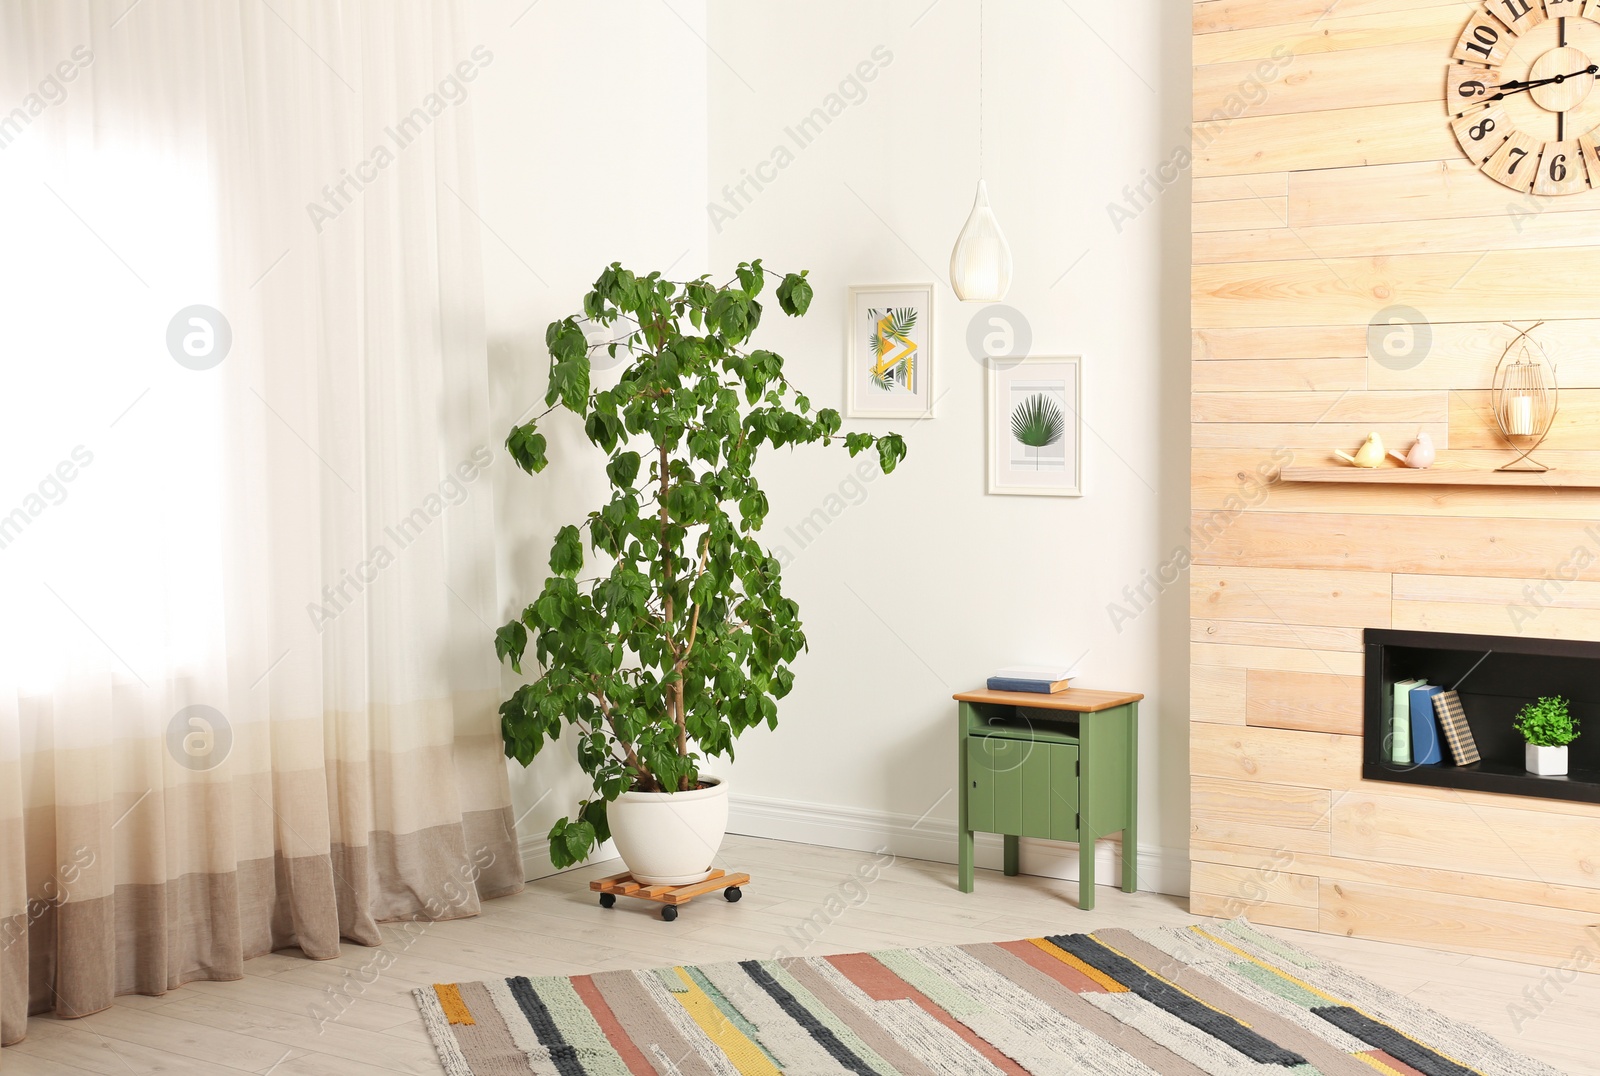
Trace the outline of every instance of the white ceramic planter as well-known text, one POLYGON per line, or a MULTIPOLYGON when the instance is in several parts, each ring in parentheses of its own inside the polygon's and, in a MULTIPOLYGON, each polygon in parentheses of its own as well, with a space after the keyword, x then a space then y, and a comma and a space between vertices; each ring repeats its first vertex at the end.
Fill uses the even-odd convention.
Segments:
POLYGON ((1568 775, 1568 746, 1551 747, 1525 744, 1525 769, 1534 774, 1544 776, 1568 775))
POLYGON ((612 837, 625 865, 637 880, 650 884, 686 885, 705 879, 726 832, 729 809, 726 784, 718 778, 700 776, 710 787, 685 792, 669 793, 626 792, 609 806, 607 815, 612 837))

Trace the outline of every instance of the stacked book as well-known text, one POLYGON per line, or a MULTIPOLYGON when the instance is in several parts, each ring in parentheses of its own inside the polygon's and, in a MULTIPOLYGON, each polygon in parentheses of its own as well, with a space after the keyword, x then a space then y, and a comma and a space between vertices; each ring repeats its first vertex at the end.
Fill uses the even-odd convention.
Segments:
POLYGON ((988 690, 1048 694, 1067 690, 1076 671, 1063 666, 1014 666, 999 670, 987 680, 988 690))

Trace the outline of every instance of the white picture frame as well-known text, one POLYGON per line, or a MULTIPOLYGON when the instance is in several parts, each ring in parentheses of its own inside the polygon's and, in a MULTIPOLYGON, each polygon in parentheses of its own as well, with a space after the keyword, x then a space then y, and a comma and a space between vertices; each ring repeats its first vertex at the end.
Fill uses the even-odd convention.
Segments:
POLYGON ((998 495, 1082 497, 1082 356, 1029 356, 1018 362, 1004 365, 990 364, 986 405, 987 493, 998 495), (1031 425, 1036 438, 1058 429, 1058 436, 1044 443, 1024 442, 1014 434, 1013 421, 1021 414, 1023 422, 1030 414, 1039 416, 1031 425))
POLYGON ((915 419, 932 417, 934 401, 934 284, 928 283, 880 285, 850 286, 847 305, 846 414, 848 418, 915 419))

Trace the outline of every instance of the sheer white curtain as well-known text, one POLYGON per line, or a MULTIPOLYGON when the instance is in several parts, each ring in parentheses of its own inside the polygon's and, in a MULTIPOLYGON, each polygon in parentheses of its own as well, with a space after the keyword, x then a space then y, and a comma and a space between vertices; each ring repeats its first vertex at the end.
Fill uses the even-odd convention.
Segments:
POLYGON ((479 252, 469 151, 468 101, 493 51, 463 37, 457 0, 369 4, 329 0, 7 0, 0 8, 0 289, 6 314, 0 352, 0 1044, 22 1037, 28 1013, 88 1014, 125 992, 160 992, 196 978, 236 978, 246 957, 290 945, 327 958, 343 938, 374 944, 384 919, 473 915, 480 901, 521 887, 496 715, 498 675, 485 619, 494 612, 490 480, 499 440, 488 431, 479 252))

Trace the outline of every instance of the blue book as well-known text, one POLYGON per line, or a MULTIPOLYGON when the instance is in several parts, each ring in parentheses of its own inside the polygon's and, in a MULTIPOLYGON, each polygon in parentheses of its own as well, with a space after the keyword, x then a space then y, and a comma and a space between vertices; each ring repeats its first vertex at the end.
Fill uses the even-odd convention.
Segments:
POLYGON ((1442 693, 1444 688, 1436 686, 1422 685, 1411 690, 1409 695, 1410 701, 1411 741, 1414 764, 1421 765, 1436 765, 1442 762, 1439 727, 1434 713, 1433 696, 1442 693))
POLYGON ((1052 681, 1016 679, 996 676, 987 679, 987 689, 994 691, 1004 691, 1049 694, 1053 693, 1057 690, 1052 681))
POLYGON ((1049 694, 1067 689, 1071 680, 1076 674, 1075 670, 1062 666, 1011 666, 999 670, 987 680, 988 690, 1049 694))

